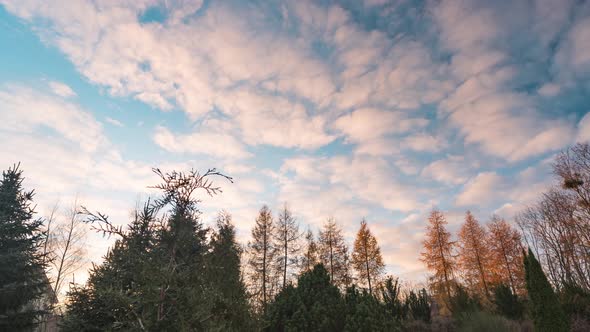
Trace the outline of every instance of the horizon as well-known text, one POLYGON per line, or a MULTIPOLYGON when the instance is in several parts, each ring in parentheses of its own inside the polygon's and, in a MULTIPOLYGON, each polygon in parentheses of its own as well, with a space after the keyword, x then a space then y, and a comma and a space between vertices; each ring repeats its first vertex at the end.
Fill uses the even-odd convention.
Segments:
MULTIPOLYGON (((215 179, 224 192, 211 198, 200 192, 203 221, 209 225, 222 208, 232 214, 241 244, 247 243, 259 208, 266 203, 275 214, 287 202, 303 229, 317 230, 327 218, 334 217, 343 228, 349 246, 364 217, 379 242, 388 272, 410 282, 423 282, 427 270, 419 260, 428 214, 434 206, 445 212, 454 235, 468 209, 484 224, 494 213, 512 222, 514 216, 539 198, 555 182, 550 167, 556 153, 573 144, 590 140, 589 84, 590 72, 590 4, 571 1, 502 2, 466 1, 340 1, 267 3, 263 1, 138 1, 124 2, 72 0, 43 3, 34 1, 0 0, 0 62, 0 153, 3 170, 20 161, 28 189, 35 189, 38 216, 46 216, 56 203, 66 209, 76 200, 92 211, 102 211, 118 224, 127 225, 132 208, 155 192, 147 187, 159 183, 151 168, 182 171, 216 168, 234 179, 234 183, 215 179)), ((113 241, 89 231, 88 263, 100 261, 113 241)), ((84 268, 76 273, 76 280, 85 280, 87 273, 84 268)))

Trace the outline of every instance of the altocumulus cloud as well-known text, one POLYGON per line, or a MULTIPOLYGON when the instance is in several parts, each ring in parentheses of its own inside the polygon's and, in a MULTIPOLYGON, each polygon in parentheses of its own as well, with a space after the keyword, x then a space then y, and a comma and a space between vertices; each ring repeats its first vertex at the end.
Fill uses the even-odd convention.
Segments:
MULTIPOLYGON (((590 65, 590 4, 573 0, 503 1, 281 1, 270 3, 263 1, 172 1, 146 0, 127 2, 76 0, 43 2, 31 0, 0 0, 7 12, 22 19, 48 47, 56 47, 88 84, 112 101, 132 99, 149 106, 147 111, 124 113, 125 123, 147 123, 138 130, 146 149, 158 153, 128 156, 127 151, 96 118, 107 118, 97 109, 80 107, 79 87, 51 81, 49 91, 37 91, 20 83, 0 88, 1 133, 10 143, 18 138, 41 151, 50 151, 64 160, 64 169, 81 169, 79 185, 90 184, 97 195, 124 183, 127 200, 150 183, 149 164, 177 167, 220 165, 243 176, 244 182, 229 189, 220 201, 230 209, 235 203, 238 225, 244 233, 262 202, 275 206, 288 200, 303 222, 317 227, 328 216, 335 216, 351 233, 365 215, 384 236, 382 243, 394 238, 405 245, 383 244, 387 261, 395 272, 420 272, 415 263, 425 214, 434 204, 458 216, 464 208, 478 206, 477 215, 483 219, 493 212, 511 214, 530 201, 548 181, 546 167, 552 153, 578 140, 589 140, 590 122, 587 112, 590 65), (150 121, 158 111, 163 121, 150 121)), ((33 168, 30 176, 44 189, 62 180, 59 161, 53 172, 33 168)), ((44 155, 26 155, 17 148, 2 147, 2 155, 15 155, 33 165, 44 155)), ((69 186, 59 192, 78 190, 69 186)))

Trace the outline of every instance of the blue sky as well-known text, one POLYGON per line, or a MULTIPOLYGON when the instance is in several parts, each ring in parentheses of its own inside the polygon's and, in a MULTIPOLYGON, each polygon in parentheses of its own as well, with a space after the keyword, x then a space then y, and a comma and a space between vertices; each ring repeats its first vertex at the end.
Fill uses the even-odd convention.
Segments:
MULTIPOLYGON (((328 217, 336 217, 351 241, 362 217, 366 217, 382 246, 389 271, 408 279, 423 279, 425 270, 418 260, 426 216, 434 205, 445 211, 454 230, 468 208, 483 222, 495 213, 510 220, 552 183, 550 165, 553 154, 573 143, 590 139, 590 5, 586 2, 559 0, 517 1, 214 1, 0 0, 0 159, 4 168, 20 160, 30 187, 36 188, 39 213, 43 214, 58 201, 67 206, 76 198, 89 208, 106 212, 117 222, 126 223, 132 208, 151 193, 147 187, 158 181, 149 169, 176 170, 217 168, 236 179, 234 184, 219 182, 225 192, 214 198, 203 197, 204 222, 209 222, 222 207, 232 213, 244 244, 259 208, 265 203, 275 210, 286 201, 305 228, 317 229, 328 217)), ((89 259, 99 261, 110 241, 90 234, 89 259)))

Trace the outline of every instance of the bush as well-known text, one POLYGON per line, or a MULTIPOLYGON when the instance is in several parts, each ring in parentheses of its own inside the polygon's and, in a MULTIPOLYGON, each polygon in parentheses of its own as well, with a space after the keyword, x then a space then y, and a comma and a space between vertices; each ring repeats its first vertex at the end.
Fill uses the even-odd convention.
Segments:
POLYGON ((458 323, 459 326, 458 331, 466 331, 489 332, 513 332, 521 331, 519 324, 500 316, 480 311, 475 311, 477 312, 466 313, 461 317, 458 323))
POLYGON ((480 310, 481 306, 477 298, 470 296, 467 292, 463 286, 457 285, 455 294, 453 296, 450 300, 450 306, 452 314, 457 318, 457 316, 467 313, 475 312, 480 310))
POLYGON ((559 297, 563 308, 571 323, 571 327, 572 331, 590 331, 590 293, 578 286, 570 284, 565 284, 561 290, 559 297))

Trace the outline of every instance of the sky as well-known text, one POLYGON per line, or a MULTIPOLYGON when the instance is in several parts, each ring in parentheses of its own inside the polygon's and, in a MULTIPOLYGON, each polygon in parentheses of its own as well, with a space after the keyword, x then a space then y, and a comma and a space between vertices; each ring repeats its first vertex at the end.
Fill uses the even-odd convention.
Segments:
MULTIPOLYGON (((266 203, 275 211, 287 202, 302 226, 316 231, 328 217, 334 217, 342 227, 350 244, 362 218, 366 218, 381 246, 388 272, 406 279, 421 280, 427 275, 419 258, 428 213, 435 206, 446 213, 451 231, 458 228, 467 209, 484 223, 494 213, 510 220, 552 184, 551 161, 556 152, 578 141, 590 140, 590 2, 562 0, 468 1, 453 0, 419 1, 344 0, 340 1, 160 0, 0 0, 0 166, 5 169, 20 161, 27 187, 35 189, 38 215, 43 216, 57 203, 67 209, 74 201, 107 214, 113 222, 126 225, 135 206, 156 192, 146 187, 159 183, 151 169, 156 166, 164 171, 215 168, 236 179, 233 184, 216 178, 224 193, 214 197, 200 196, 204 222, 209 224, 221 208, 232 214, 241 241, 246 244, 258 210, 266 203)), ((91 232, 88 243, 89 260, 99 262, 112 241, 91 232)))

